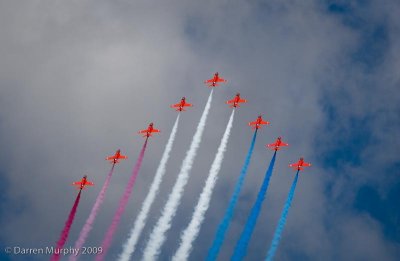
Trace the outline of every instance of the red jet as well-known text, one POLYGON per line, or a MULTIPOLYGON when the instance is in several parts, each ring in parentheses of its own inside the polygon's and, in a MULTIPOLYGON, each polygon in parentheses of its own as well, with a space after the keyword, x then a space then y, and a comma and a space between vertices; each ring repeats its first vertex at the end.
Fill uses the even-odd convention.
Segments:
POLYGON ((80 180, 82 181, 73 182, 72 185, 75 186, 76 186, 76 188, 81 190, 86 188, 84 187, 86 186, 92 186, 95 184, 87 180, 87 175, 86 175, 80 180))
POLYGON ((269 148, 276 151, 280 149, 281 145, 283 148, 283 146, 287 146, 290 144, 282 142, 281 137, 278 137, 276 141, 274 142, 276 143, 268 144, 267 147, 269 148))
POLYGON ((258 129, 262 127, 262 125, 268 125, 271 123, 267 121, 265 121, 262 119, 262 115, 259 115, 257 119, 255 121, 251 122, 248 123, 249 126, 252 126, 253 129, 258 129))
POLYGON ((115 155, 107 157, 106 160, 111 161, 109 162, 114 164, 119 163, 119 160, 122 159, 127 159, 128 157, 123 155, 120 153, 120 149, 118 149, 115 154, 115 155))
POLYGON ((186 107, 193 107, 193 105, 189 103, 187 103, 185 99, 187 98, 183 97, 182 97, 181 101, 179 103, 171 105, 170 107, 173 108, 177 108, 176 111, 187 111, 183 108, 186 107))
POLYGON ((304 169, 304 167, 310 167, 311 165, 311 163, 304 162, 304 159, 302 158, 301 157, 297 163, 289 164, 289 167, 291 167, 295 170, 298 170, 299 171, 304 169))
POLYGON ((209 87, 215 87, 220 85, 217 83, 225 83, 228 81, 224 79, 220 77, 219 78, 219 74, 217 71, 214 75, 214 77, 205 81, 204 83, 209 87))
POLYGON ((240 103, 245 103, 248 101, 245 99, 241 99, 240 94, 241 93, 237 93, 235 97, 231 100, 229 100, 225 103, 227 104, 231 104, 231 106, 229 107, 233 108, 240 107, 240 103))
POLYGON ((146 130, 142 130, 137 133, 141 134, 145 134, 144 135, 143 137, 147 137, 147 138, 152 136, 152 133, 158 133, 161 131, 157 129, 154 129, 153 127, 153 123, 150 123, 147 129, 146 130))

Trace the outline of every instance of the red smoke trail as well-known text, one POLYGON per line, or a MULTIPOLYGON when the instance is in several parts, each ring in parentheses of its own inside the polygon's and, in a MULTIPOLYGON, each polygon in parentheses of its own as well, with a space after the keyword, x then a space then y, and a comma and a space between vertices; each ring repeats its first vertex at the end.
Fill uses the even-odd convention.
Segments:
MULTIPOLYGON (((79 237, 75 244, 75 249, 81 249, 85 242, 90 231, 92 230, 93 224, 95 220, 101 205, 103 203, 105 196, 107 190, 112 176, 115 164, 116 163, 114 163, 99 194, 97 197, 90 214, 86 221, 86 222, 80 233, 79 237)), ((77 260, 78 256, 79 255, 76 255, 72 254, 68 260, 73 261, 77 260)))
POLYGON ((96 261, 102 261, 107 253, 108 250, 111 245, 112 240, 115 232, 119 224, 121 216, 124 212, 130 196, 133 190, 134 185, 139 171, 144 157, 145 151, 147 144, 148 138, 147 138, 142 148, 137 161, 134 167, 133 172, 127 185, 124 194, 120 200, 118 208, 113 218, 112 222, 107 231, 102 243, 102 253, 96 256, 96 261))
POLYGON ((65 224, 64 228, 61 233, 60 239, 58 240, 57 245, 55 249, 55 251, 51 259, 51 261, 56 261, 60 258, 58 250, 63 248, 65 243, 67 240, 69 233, 71 227, 74 220, 75 215, 79 204, 81 194, 81 190, 80 190, 77 196, 68 218, 65 224))

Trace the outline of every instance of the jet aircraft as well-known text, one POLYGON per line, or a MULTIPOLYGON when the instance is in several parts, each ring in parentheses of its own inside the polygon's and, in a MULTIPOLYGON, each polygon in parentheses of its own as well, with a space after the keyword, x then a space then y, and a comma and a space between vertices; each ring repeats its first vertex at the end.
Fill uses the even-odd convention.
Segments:
POLYGON ((276 141, 274 142, 276 143, 268 144, 267 147, 269 148, 276 151, 282 148, 279 147, 283 146, 287 146, 290 144, 286 143, 282 142, 282 141, 281 137, 278 137, 276 141))
POLYGON ((183 108, 186 107, 192 107, 193 105, 189 103, 186 102, 186 98, 184 97, 182 97, 181 101, 179 103, 171 105, 170 107, 172 108, 176 108, 176 111, 187 111, 183 108))
POLYGON ((230 104, 230 107, 233 108, 240 107, 240 103, 246 103, 247 101, 246 99, 242 99, 240 96, 240 93, 237 93, 235 97, 232 99, 227 101, 226 104, 230 104))
POLYGON ((72 185, 75 186, 76 186, 76 188, 81 190, 86 188, 86 186, 92 186, 95 184, 87 180, 87 175, 86 175, 80 180, 82 181, 73 182, 72 185))
POLYGON ((292 169, 297 170, 299 171, 304 169, 304 167, 310 167, 311 165, 311 163, 304 162, 304 159, 302 158, 300 158, 298 162, 291 164, 289 164, 289 167, 294 168, 292 169))
POLYGON ((217 83, 225 83, 228 81, 224 79, 220 77, 219 78, 219 74, 220 73, 216 72, 213 77, 214 78, 209 79, 203 82, 209 87, 215 87, 220 85, 217 83))
POLYGON ((111 161, 109 162, 115 164, 120 162, 119 160, 123 159, 127 159, 128 157, 124 155, 123 156, 120 152, 120 149, 118 149, 115 154, 115 155, 107 157, 106 160, 111 161))
POLYGON ((271 123, 267 121, 265 121, 262 119, 262 115, 259 115, 257 119, 255 121, 251 122, 248 123, 249 126, 252 126, 253 129, 258 129, 262 127, 262 125, 268 125, 271 123))
POLYGON ((147 138, 152 136, 152 133, 159 133, 160 131, 160 130, 153 128, 153 123, 150 123, 147 129, 139 131, 138 133, 140 134, 144 134, 143 137, 147 137, 147 138))

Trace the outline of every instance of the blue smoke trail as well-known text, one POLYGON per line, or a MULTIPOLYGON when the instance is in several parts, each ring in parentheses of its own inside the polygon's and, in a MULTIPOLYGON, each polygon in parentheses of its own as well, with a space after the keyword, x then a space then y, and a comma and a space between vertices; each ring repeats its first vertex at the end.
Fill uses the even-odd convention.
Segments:
POLYGON ((298 178, 299 170, 298 170, 295 177, 288 195, 288 197, 283 209, 280 220, 279 221, 269 250, 266 259, 266 261, 272 261, 278 246, 286 221, 288 213, 294 194, 297 183, 298 178))
POLYGON ((239 194, 244 181, 253 151, 257 135, 257 129, 256 129, 253 136, 251 144, 242 169, 238 180, 235 187, 234 192, 232 196, 224 217, 218 228, 214 241, 208 253, 207 261, 212 261, 216 260, 223 242, 224 240, 225 234, 228 228, 233 215, 233 212, 238 199, 239 194))
POLYGON ((271 178, 275 162, 277 152, 275 151, 265 175, 265 177, 257 197, 247 221, 245 227, 237 244, 235 248, 234 253, 231 259, 233 261, 242 260, 246 255, 247 248, 259 215, 268 187, 270 179, 271 178))

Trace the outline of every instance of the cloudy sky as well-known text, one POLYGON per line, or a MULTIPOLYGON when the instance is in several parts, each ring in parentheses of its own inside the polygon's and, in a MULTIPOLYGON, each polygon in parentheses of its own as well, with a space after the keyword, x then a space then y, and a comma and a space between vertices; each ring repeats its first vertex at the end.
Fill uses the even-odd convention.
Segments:
POLYGON ((150 216, 133 259, 141 258, 143 248, 173 185, 210 91, 202 82, 218 70, 229 83, 216 89, 203 139, 183 199, 162 250, 161 260, 169 260, 177 248, 179 235, 189 221, 230 114, 230 109, 223 103, 237 92, 250 101, 237 111, 230 140, 212 201, 190 259, 204 260, 227 205, 246 155, 253 134, 247 123, 261 113, 272 123, 260 131, 247 177, 219 260, 226 260, 231 256, 256 196, 272 153, 264 147, 280 135, 292 146, 279 152, 267 196, 248 250, 247 260, 262 260, 267 252, 294 174, 286 165, 302 156, 314 165, 301 175, 277 255, 275 260, 398 260, 400 256, 400 155, 400 3, 396 1, 279 1, 236 0, 206 1, 130 1, 126 0, 104 1, 34 1, 0 1, 0 188, 1 260, 43 260, 44 256, 6 256, 3 250, 4 246, 43 247, 55 245, 77 192, 69 184, 86 174, 97 185, 83 192, 77 215, 66 246, 74 244, 110 168, 104 158, 119 148, 131 158, 117 166, 106 198, 86 246, 99 246, 115 211, 143 141, 136 132, 152 121, 163 133, 151 139, 133 194, 114 239, 108 258, 112 260, 119 254, 152 180, 176 115, 168 106, 184 96, 195 106, 182 115, 179 130, 159 196, 151 210, 150 216))

